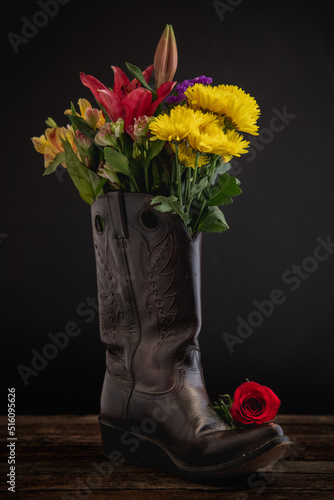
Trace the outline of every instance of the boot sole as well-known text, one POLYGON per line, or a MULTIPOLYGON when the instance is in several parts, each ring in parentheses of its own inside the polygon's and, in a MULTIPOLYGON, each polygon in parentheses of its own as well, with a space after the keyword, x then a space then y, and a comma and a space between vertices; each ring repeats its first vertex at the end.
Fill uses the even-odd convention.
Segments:
POLYGON ((289 438, 285 436, 278 437, 252 452, 237 459, 227 462, 209 466, 189 466, 180 460, 174 455, 161 443, 154 440, 148 436, 131 431, 119 428, 105 422, 99 416, 99 422, 105 456, 113 463, 121 464, 142 465, 154 467, 165 470, 188 480, 201 480, 216 479, 235 476, 257 471, 278 461, 285 453, 291 445, 289 438))

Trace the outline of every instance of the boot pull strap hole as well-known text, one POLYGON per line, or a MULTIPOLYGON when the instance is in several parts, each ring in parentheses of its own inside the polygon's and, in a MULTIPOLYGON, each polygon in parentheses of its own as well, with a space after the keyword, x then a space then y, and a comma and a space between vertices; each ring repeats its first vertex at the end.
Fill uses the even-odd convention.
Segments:
POLYGON ((141 223, 146 229, 153 230, 157 228, 158 224, 158 218, 154 211, 150 210, 144 210, 140 215, 140 219, 141 223))
POLYGON ((103 232, 105 228, 105 224, 104 219, 100 216, 102 215, 97 214, 95 217, 95 227, 97 231, 97 232, 101 233, 103 232))

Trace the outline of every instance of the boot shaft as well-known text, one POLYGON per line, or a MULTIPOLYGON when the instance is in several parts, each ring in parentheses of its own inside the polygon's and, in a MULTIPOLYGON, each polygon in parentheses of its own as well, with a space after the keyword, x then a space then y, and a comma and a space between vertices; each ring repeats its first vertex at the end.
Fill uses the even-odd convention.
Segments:
POLYGON ((96 257, 101 339, 107 347, 107 364, 112 376, 139 390, 151 392, 162 392, 171 388, 175 382, 175 366, 181 362, 189 345, 198 346, 197 339, 201 324, 200 285, 200 269, 201 235, 193 240, 177 215, 155 211, 151 204, 152 197, 144 194, 112 192, 99 198, 92 206, 93 233, 96 257))

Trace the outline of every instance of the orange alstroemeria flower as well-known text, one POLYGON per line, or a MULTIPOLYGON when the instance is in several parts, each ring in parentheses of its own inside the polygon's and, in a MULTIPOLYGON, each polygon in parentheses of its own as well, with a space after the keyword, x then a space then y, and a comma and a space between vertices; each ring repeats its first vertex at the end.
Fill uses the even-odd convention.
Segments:
MULTIPOLYGON (((32 141, 37 152, 38 152, 44 155, 44 165, 46 169, 49 166, 58 154, 64 152, 64 148, 62 143, 61 138, 66 139, 70 142, 71 146, 75 153, 77 153, 77 149, 74 140, 73 132, 71 128, 61 127, 55 127, 53 128, 47 128, 42 136, 38 137, 33 137, 32 141)), ((65 162, 62 162, 62 166, 66 167, 65 162)))

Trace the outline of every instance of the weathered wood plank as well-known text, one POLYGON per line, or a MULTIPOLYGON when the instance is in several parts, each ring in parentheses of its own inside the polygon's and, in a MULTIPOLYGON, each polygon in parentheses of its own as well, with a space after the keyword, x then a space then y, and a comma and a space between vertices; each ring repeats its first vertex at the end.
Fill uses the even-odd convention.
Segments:
MULTIPOLYGON (((74 435, 69 433, 67 429, 64 429, 61 435, 54 435, 48 434, 46 430, 44 435, 35 435, 27 431, 27 435, 17 435, 18 443, 27 448, 37 446, 67 446, 101 446, 101 437, 99 432, 95 434, 89 434, 87 433, 74 435)), ((334 448, 334 433, 319 434, 315 433, 295 434, 286 432, 297 448, 300 445, 311 445, 315 447, 321 447, 334 448)))
POLYGON ((306 424, 325 424, 334 425, 334 415, 331 414, 327 415, 303 415, 283 414, 279 414, 275 419, 276 422, 280 424, 285 424, 290 423, 297 424, 301 423, 306 424))
MULTIPOLYGON (((93 420, 83 417, 69 418, 62 416, 53 418, 52 416, 46 416, 44 417, 21 417, 17 418, 16 431, 18 439, 28 441, 35 441, 39 439, 56 442, 57 439, 60 443, 67 440, 69 442, 80 440, 84 443, 92 443, 100 439, 100 434, 96 415, 93 420)), ((315 436, 324 443, 328 440, 329 445, 333 445, 334 424, 313 422, 305 424, 302 420, 298 423, 292 424, 282 424, 285 433, 293 439, 300 438, 301 435, 310 436, 315 436), (327 436, 333 436, 329 440, 327 436)), ((6 434, 7 421, 3 421, 0 427, 2 435, 6 434)), ((314 443, 318 442, 315 439, 314 443)))
MULTIPOLYGON (((83 460, 86 458, 96 457, 102 459, 104 458, 101 440, 99 436, 92 442, 86 443, 79 437, 72 441, 66 440, 66 433, 60 441, 49 439, 35 441, 30 437, 25 442, 22 438, 17 441, 17 453, 21 460, 45 460, 54 458, 56 456, 71 456, 75 459, 83 460)), ((321 439, 317 436, 312 436, 301 436, 297 439, 291 436, 295 444, 288 455, 292 460, 299 461, 312 461, 319 460, 323 461, 334 460, 334 452, 333 437, 330 435, 324 435, 321 439)), ((6 456, 7 450, 3 446, 0 455, 6 456)))
MULTIPOLYGON (((16 424, 17 435, 29 439, 29 436, 66 437, 70 438, 79 436, 83 439, 92 439, 93 436, 99 436, 99 430, 97 416, 18 416, 16 424)), ((306 422, 303 420, 307 417, 300 416, 300 422, 290 423, 278 422, 284 424, 284 429, 287 434, 315 434, 319 436, 327 433, 331 435, 334 431, 334 423, 319 421, 320 417, 313 417, 317 420, 306 422)), ((7 422, 6 417, 0 416, 0 430, 6 432, 7 422)))
MULTIPOLYGON (((257 491, 259 494, 266 490, 266 498, 274 492, 288 493, 292 491, 301 493, 308 491, 326 491, 329 498, 334 498, 333 480, 328 478, 327 481, 315 479, 315 475, 309 477, 305 475, 301 477, 288 475, 282 478, 263 475, 259 476, 254 474, 247 483, 237 482, 228 484, 224 486, 196 485, 185 481, 181 484, 176 481, 161 481, 160 476, 146 477, 141 481, 134 481, 119 477, 115 478, 114 482, 108 481, 100 481, 95 477, 84 477, 80 475, 73 477, 71 481, 65 484, 58 482, 58 477, 43 475, 40 482, 33 481, 28 485, 17 482, 16 489, 21 492, 41 491, 46 490, 51 493, 55 491, 62 492, 68 491, 77 492, 77 496, 83 498, 88 490, 94 491, 94 496, 97 491, 113 492, 120 492, 126 490, 151 492, 163 490, 172 492, 176 490, 199 492, 203 493, 208 492, 214 493, 221 492, 232 492, 237 490, 246 491, 257 491)), ((314 499, 318 498, 314 494, 314 499)), ((289 498, 293 499, 294 495, 289 498)))
MULTIPOLYGON (((273 466, 266 467, 263 471, 278 474, 286 473, 315 474, 334 474, 334 463, 325 461, 293 461, 283 458, 273 466)), ((78 474, 92 470, 96 470, 92 464, 106 472, 111 468, 108 462, 101 456, 92 456, 83 458, 80 462, 71 457, 71 462, 68 458, 65 463, 57 459, 57 473, 62 474, 78 474)), ((27 475, 32 469, 36 470, 40 474, 54 472, 55 464, 55 460, 34 460, 34 462, 20 460, 16 475, 27 475)), ((146 467, 142 468, 138 466, 130 465, 124 465, 122 468, 126 467, 126 472, 132 475, 152 474, 158 474, 156 469, 146 467)), ((113 469, 118 470, 117 465, 113 469)))
MULTIPOLYGON (((98 415, 17 415, 17 423, 27 426, 33 426, 37 425, 37 432, 38 430, 38 426, 48 424, 55 429, 59 426, 63 426, 65 421, 69 425, 73 424, 76 427, 80 421, 80 425, 97 425, 98 415)), ((276 416, 275 421, 279 424, 285 425, 290 424, 299 426, 302 425, 309 425, 334 426, 334 415, 282 415, 284 414, 276 416)), ((3 415, 0 415, 0 427, 7 427, 7 416, 3 415)))
MULTIPOLYGON (((295 443, 289 454, 273 466, 248 477, 225 480, 221 485, 210 485, 191 483, 154 468, 127 465, 113 466, 106 460, 103 454, 98 424, 97 415, 75 415, 33 416, 17 416, 17 489, 16 498, 29 499, 65 500, 89 498, 98 500, 103 499, 165 499, 172 500, 178 498, 195 500, 222 498, 234 500, 245 500, 255 498, 275 500, 299 499, 310 500, 334 499, 334 415, 279 415, 276 421, 282 425, 285 432, 295 443)), ((0 428, 2 435, 6 435, 7 416, 0 416, 0 428)), ((1 469, 6 475, 8 466, 4 464, 1 469)), ((8 451, 3 447, 1 454, 5 457, 8 451)), ((1 492, 7 491, 3 484, 1 492)))
MULTIPOLYGON (((311 461, 293 460, 293 458, 283 458, 273 466, 266 467, 263 471, 268 472, 274 472, 275 474, 288 473, 299 473, 306 474, 310 473, 323 474, 334 474, 334 462, 328 461, 311 461)), ((333 477, 333 487, 334 485, 334 475, 333 477)))
POLYGON ((265 488, 269 491, 293 489, 299 491, 318 489, 325 491, 334 492, 333 469, 323 473, 302 471, 302 467, 298 470, 284 470, 280 468, 250 474, 242 478, 232 478, 223 480, 216 484, 191 483, 167 473, 150 468, 140 467, 134 470, 131 466, 123 465, 112 468, 110 463, 105 462, 93 461, 89 464, 82 464, 82 467, 71 467, 72 462, 68 463, 67 471, 58 466, 58 462, 50 463, 45 467, 39 468, 36 464, 26 467, 25 474, 17 475, 17 486, 21 491, 42 490, 47 485, 49 491, 77 489, 84 490, 88 488, 108 490, 120 490, 124 489, 143 490, 154 490, 158 487, 164 490, 182 488, 187 490, 210 491, 232 491, 237 487, 243 486, 247 488, 265 488))
MULTIPOLYGON (((17 448, 17 455, 20 460, 31 461, 52 460, 57 456, 69 458, 70 457, 77 461, 92 460, 104 460, 105 458, 103 454, 102 445, 88 446, 33 446, 28 449, 19 444, 17 448)), ((307 463, 309 461, 333 461, 333 457, 334 453, 332 448, 328 448, 328 453, 326 453, 326 448, 308 446, 304 446, 299 448, 292 460, 299 462, 307 463)), ((3 457, 7 457, 6 450, 2 450, 3 457)))
MULTIPOLYGON (((213 500, 303 500, 332 500, 333 496, 329 496, 328 492, 324 492, 319 490, 299 492, 300 491, 290 490, 286 492, 271 492, 269 497, 266 492, 252 491, 243 491, 243 490, 224 493, 188 491, 179 489, 175 491, 158 489, 155 492, 127 490, 119 491, 95 491, 91 494, 88 493, 85 498, 93 500, 181 500, 213 500)), ((60 492, 58 491, 51 492, 45 490, 44 491, 20 492, 16 493, 15 498, 22 500, 79 500, 80 498, 74 490, 60 492)))

